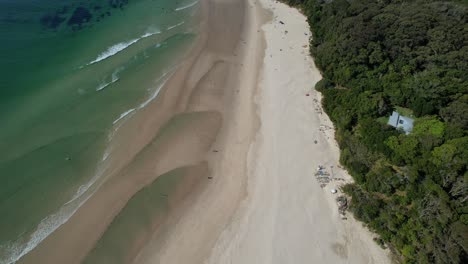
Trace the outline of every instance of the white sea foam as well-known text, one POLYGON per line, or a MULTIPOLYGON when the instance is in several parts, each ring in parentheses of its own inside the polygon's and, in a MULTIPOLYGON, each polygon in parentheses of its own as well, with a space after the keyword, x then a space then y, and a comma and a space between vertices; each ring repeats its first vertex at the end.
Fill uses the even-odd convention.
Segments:
MULTIPOLYGON (((0 245, 1 251, 6 253, 7 257, 4 259, 0 259, 0 264, 14 264, 21 258, 32 250, 46 238, 72 217, 76 212, 95 192, 98 188, 94 188, 93 191, 86 196, 83 196, 102 176, 110 164, 102 162, 106 159, 103 159, 100 163, 97 170, 92 179, 91 179, 86 183, 80 186, 74 196, 54 213, 42 219, 32 234, 29 234, 27 238, 25 233, 21 234, 16 242, 10 242, 0 245), (27 239, 27 243, 23 243, 21 242, 27 239)), ((110 154, 110 150, 107 148, 103 156, 107 158, 110 154)))
POLYGON ((200 2, 198 1, 194 1, 193 3, 187 4, 187 5, 176 8, 175 11, 180 11, 185 9, 190 8, 194 6, 200 2))
MULTIPOLYGON (((155 82, 157 83, 161 82, 163 80, 152 95, 142 103, 136 108, 133 108, 121 114, 117 119, 113 121, 114 127, 113 131, 108 135, 108 141, 110 142, 116 133, 124 123, 125 122, 119 122, 128 115, 133 113, 145 107, 153 100, 157 97, 161 89, 167 81, 169 77, 165 78, 168 74, 172 74, 176 68, 176 66, 167 71, 155 82)), ((109 154, 105 153, 103 157, 103 161, 106 160, 109 154)))
POLYGON ((176 67, 174 67, 169 71, 163 74, 157 81, 158 82, 160 82, 158 86, 155 90, 153 94, 147 99, 142 103, 140 105, 137 109, 141 109, 145 107, 159 95, 160 90, 161 90, 172 75, 173 74, 176 67))
POLYGON ((135 108, 131 108, 133 109, 130 109, 121 114, 120 117, 113 121, 113 124, 116 124, 117 123, 128 115, 133 113, 133 112, 137 110, 135 108))
POLYGON ((110 151, 108 150, 107 149, 103 155, 102 160, 103 161, 107 160, 107 159, 110 155, 110 151))
MULTIPOLYGON (((7 252, 8 258, 0 260, 0 264, 12 264, 17 262, 22 257, 31 251, 40 243, 51 234, 70 219, 76 212, 94 193, 97 189, 97 185, 85 198, 83 196, 101 177, 107 168, 104 161, 110 156, 110 150, 106 149, 97 172, 91 180, 80 186, 74 196, 55 213, 48 216, 43 219, 36 228, 34 232, 29 237, 29 239, 26 244, 16 242, 11 242, 6 244, 0 245, 0 249, 7 252)), ((153 94, 136 108, 133 108, 122 113, 113 123, 114 125, 127 116, 134 113, 136 111, 145 107, 158 96, 159 92, 178 67, 174 66, 160 77, 156 82, 159 83, 153 94)), ((109 140, 111 139, 113 134, 122 126, 122 121, 111 134, 109 140)), ((113 80, 118 77, 113 76, 113 80)))
POLYGON ((123 67, 119 67, 112 73, 111 80, 112 81, 103 83, 96 88, 96 91, 100 91, 119 80, 119 78, 118 74, 123 70, 123 67))
POLYGON ((105 51, 96 57, 96 59, 86 64, 86 65, 90 65, 106 59, 116 54, 132 45, 140 40, 151 36, 156 34, 160 34, 162 32, 158 31, 150 31, 137 38, 124 42, 119 43, 114 45, 110 47, 105 51))
POLYGON ((116 54, 121 51, 133 44, 137 42, 140 39, 138 38, 139 39, 134 39, 127 42, 117 43, 119 44, 114 45, 109 48, 104 52, 103 52, 94 60, 88 63, 87 65, 93 64, 97 62, 101 61, 116 54))
POLYGON ((183 21, 179 23, 171 26, 167 27, 167 30, 170 30, 179 26, 183 25, 185 22, 186 21, 183 21))
POLYGON ((139 109, 141 109, 145 107, 153 100, 157 97, 162 87, 164 86, 165 82, 161 84, 160 84, 152 95, 139 106, 139 109))
POLYGON ((99 85, 96 89, 96 91, 100 91, 104 89, 108 86, 114 82, 112 80, 111 82, 103 83, 99 85))
POLYGON ((125 122, 121 122, 117 124, 116 124, 113 129, 111 133, 109 133, 108 138, 108 142, 111 142, 115 134, 120 128, 124 123, 125 122))
MULTIPOLYGON (((99 167, 98 171, 93 177, 93 178, 84 184, 80 186, 75 194, 72 198, 72 199, 68 201, 65 205, 66 206, 74 202, 78 199, 89 190, 90 187, 96 183, 98 179, 102 176, 104 169, 101 167, 99 167)), ((107 149, 105 153, 109 153, 107 149)), ((105 159, 101 160, 104 161, 104 160, 105 159)))
POLYGON ((76 201, 77 198, 73 199, 60 208, 57 212, 53 214, 48 216, 41 221, 34 232, 30 236, 28 242, 25 244, 17 244, 12 243, 9 247, 8 258, 0 261, 1 264, 11 264, 15 263, 22 257, 28 253, 32 250, 47 237, 68 220, 89 198, 93 194, 91 194, 81 201, 79 201, 78 205, 74 205, 72 202, 76 201))

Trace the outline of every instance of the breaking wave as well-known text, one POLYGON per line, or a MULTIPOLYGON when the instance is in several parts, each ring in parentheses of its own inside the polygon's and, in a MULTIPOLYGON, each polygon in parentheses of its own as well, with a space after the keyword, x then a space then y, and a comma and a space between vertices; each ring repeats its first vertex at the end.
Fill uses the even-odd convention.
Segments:
MULTIPOLYGON (((61 226, 67 222, 89 198, 93 195, 97 188, 92 189, 88 195, 84 196, 91 188, 100 179, 107 167, 106 163, 104 163, 108 158, 110 154, 110 149, 106 149, 101 161, 101 163, 92 179, 80 186, 74 196, 54 213, 44 218, 38 225, 32 234, 27 237, 23 235, 16 241, 11 241, 8 243, 0 245, 0 250, 9 256, 5 259, 0 259, 0 264, 13 264, 36 247, 40 243, 61 226)), ((134 114, 136 111, 145 107, 158 96, 162 88, 178 67, 175 66, 161 76, 156 82, 159 84, 152 94, 136 108, 129 109, 120 115, 117 119, 113 121, 114 125, 129 115, 134 114)), ((118 74, 122 69, 118 69, 113 73, 112 80, 114 82, 118 80, 118 74)), ((120 127, 121 123, 116 126, 120 127)), ((109 141, 112 136, 110 135, 109 141)))
MULTIPOLYGON (((82 196, 100 177, 104 169, 101 169, 88 184, 81 186, 75 196, 60 208, 57 212, 46 217, 40 222, 33 233, 29 237, 26 244, 22 243, 19 241, 11 242, 6 245, 2 245, 0 246, 7 250, 8 258, 0 260, 0 264, 12 264, 17 262, 22 257, 32 250, 40 243, 62 225, 67 222, 86 201, 91 197, 93 193, 85 197, 81 200, 78 199, 83 197, 82 196)), ((23 234, 19 240, 24 239, 23 234)))
POLYGON ((114 45, 110 47, 105 51, 100 54, 92 61, 86 64, 86 65, 90 65, 99 62, 108 58, 116 54, 132 45, 142 39, 149 37, 153 35, 159 34, 162 32, 158 31, 154 31, 152 32, 148 32, 139 37, 126 42, 122 42, 114 45))
POLYGON ((190 8, 194 6, 200 2, 198 1, 194 1, 193 3, 187 4, 187 5, 176 8, 175 11, 180 11, 185 9, 190 8))
POLYGON ((169 79, 171 77, 175 70, 175 67, 169 71, 165 73, 159 78, 157 82, 161 82, 160 83, 151 96, 142 103, 140 105, 138 109, 141 109, 145 107, 158 96, 160 91, 164 86, 169 79))
POLYGON ((116 124, 117 123, 128 115, 133 113, 133 112, 137 110, 135 108, 131 108, 133 109, 130 109, 120 115, 120 117, 113 121, 113 124, 116 124))
POLYGON ((96 88, 96 91, 100 91, 119 80, 119 76, 117 75, 124 69, 121 67, 117 69, 112 73, 111 80, 110 82, 105 82, 100 85, 96 88))
POLYGON ((170 30, 179 26, 183 25, 185 22, 186 21, 183 21, 179 23, 171 26, 167 27, 167 30, 170 30))

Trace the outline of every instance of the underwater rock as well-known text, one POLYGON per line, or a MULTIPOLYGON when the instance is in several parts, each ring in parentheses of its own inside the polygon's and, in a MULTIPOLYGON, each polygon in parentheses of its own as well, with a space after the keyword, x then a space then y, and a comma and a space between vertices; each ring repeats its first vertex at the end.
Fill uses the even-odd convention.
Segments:
POLYGON ((80 6, 74 10, 74 11, 71 17, 68 21, 67 24, 71 26, 76 25, 81 26, 83 23, 91 21, 92 15, 87 8, 80 6))

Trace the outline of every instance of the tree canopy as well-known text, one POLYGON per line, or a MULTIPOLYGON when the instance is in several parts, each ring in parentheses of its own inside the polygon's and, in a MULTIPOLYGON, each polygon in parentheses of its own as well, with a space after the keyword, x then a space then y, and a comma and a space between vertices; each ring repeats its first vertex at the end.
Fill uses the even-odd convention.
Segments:
POLYGON ((307 16, 313 35, 311 39, 311 53, 324 78, 315 87, 324 94, 322 105, 336 126, 336 137, 342 151, 340 161, 355 179, 355 183, 343 188, 352 198, 351 210, 358 219, 363 221, 380 236, 379 241, 389 247, 406 263, 468 263, 468 175, 467 171, 468 151, 468 32, 466 1, 404 0, 285 0, 288 4, 299 5, 307 16), (412 133, 407 135, 380 121, 397 108, 410 109, 416 119, 412 133))

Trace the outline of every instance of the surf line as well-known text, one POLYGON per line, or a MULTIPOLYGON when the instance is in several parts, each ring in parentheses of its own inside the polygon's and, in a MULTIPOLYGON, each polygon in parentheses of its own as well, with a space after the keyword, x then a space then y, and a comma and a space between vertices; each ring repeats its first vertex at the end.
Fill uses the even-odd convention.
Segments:
POLYGON ((168 27, 167 30, 170 30, 179 26, 183 25, 185 22, 186 21, 183 21, 175 25, 171 26, 168 27))
POLYGON ((154 35, 162 33, 160 31, 156 31, 154 32, 148 32, 139 37, 126 42, 121 42, 110 47, 105 51, 96 57, 96 59, 86 64, 86 65, 90 65, 99 62, 108 58, 120 52, 125 49, 134 44, 140 40, 151 36, 154 35))
POLYGON ((119 73, 123 71, 125 68, 122 66, 114 70, 111 76, 111 81, 109 82, 105 82, 105 81, 100 84, 96 89, 96 91, 100 91, 104 89, 108 86, 118 81, 119 81, 119 73))
POLYGON ((187 5, 176 8, 175 11, 180 11, 185 9, 190 8, 196 5, 196 3, 197 5, 199 1, 194 1, 193 3, 187 4, 187 5))
MULTIPOLYGON (((29 235, 29 238, 26 243, 20 245, 13 242, 0 245, 0 247, 8 247, 6 259, 0 259, 0 264, 14 264, 22 257, 32 250, 57 229, 68 221, 89 198, 94 194, 97 189, 97 187, 88 195, 84 198, 83 196, 100 178, 106 169, 106 167, 99 169, 91 180, 87 183, 79 187, 77 193, 67 202, 55 212, 41 220, 33 233, 29 235)), ((143 109, 158 96, 162 88, 178 68, 177 64, 165 72, 161 77, 156 80, 156 83, 159 83, 154 92, 143 102, 136 108, 132 108, 122 113, 117 119, 113 121, 113 125, 120 123, 114 133, 125 122, 120 122, 121 120, 126 118, 130 115, 135 114, 137 110, 143 109)), ((103 157, 102 161, 106 160, 110 154, 110 150, 107 150, 103 157)))

